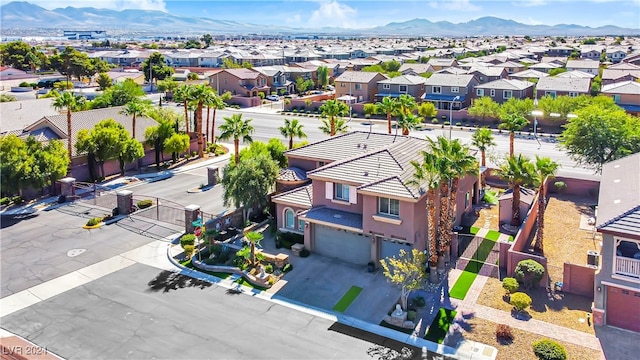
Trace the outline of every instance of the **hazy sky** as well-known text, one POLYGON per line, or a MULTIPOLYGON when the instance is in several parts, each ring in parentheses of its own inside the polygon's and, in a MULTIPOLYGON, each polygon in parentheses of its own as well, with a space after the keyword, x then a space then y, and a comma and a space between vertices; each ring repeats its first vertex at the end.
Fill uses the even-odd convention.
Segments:
MULTIPOLYGON (((47 9, 70 6, 105 8, 118 10, 129 9, 149 9, 165 11, 178 15, 206 17, 224 20, 232 20, 258 24, 276 24, 297 27, 310 27, 333 26, 353 28, 363 28, 420 18, 436 21, 444 20, 456 23, 464 22, 486 16, 494 16, 533 25, 575 24, 595 27, 605 25, 614 25, 630 28, 640 28, 640 0, 501 0, 486 1, 476 0, 372 0, 261 0, 257 1, 233 0, 229 1, 213 0, 29 0, 47 9)), ((0 0, 1 4, 7 4, 8 0, 0 0)))

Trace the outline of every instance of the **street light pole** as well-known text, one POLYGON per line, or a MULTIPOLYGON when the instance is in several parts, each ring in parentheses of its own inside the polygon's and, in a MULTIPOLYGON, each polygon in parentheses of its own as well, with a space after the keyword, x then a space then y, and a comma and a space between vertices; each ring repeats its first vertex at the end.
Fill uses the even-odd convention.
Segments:
POLYGON ((449 140, 453 139, 452 138, 452 111, 453 103, 461 98, 459 97, 461 96, 457 96, 453 98, 450 105, 449 120, 449 140))

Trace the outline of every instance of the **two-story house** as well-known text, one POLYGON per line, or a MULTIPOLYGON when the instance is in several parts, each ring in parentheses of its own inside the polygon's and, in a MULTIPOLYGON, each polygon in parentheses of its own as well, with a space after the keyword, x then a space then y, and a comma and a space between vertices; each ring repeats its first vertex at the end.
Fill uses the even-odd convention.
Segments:
POLYGON ((593 312, 594 324, 613 326, 633 331, 640 332, 640 152, 618 160, 607 163, 603 166, 599 195, 596 224, 597 231, 602 235, 601 264, 595 276, 593 312))
POLYGON ((625 82, 614 83, 602 86, 600 94, 612 97, 615 103, 629 113, 633 115, 640 116, 640 83, 636 81, 623 81, 625 82))
POLYGON ((423 96, 425 92, 425 83, 427 79, 421 76, 409 75, 402 75, 394 78, 382 80, 378 82, 378 93, 375 95, 378 101, 385 97, 398 97, 403 94, 409 94, 417 100, 423 96))
POLYGON ((484 84, 480 84, 475 87, 476 97, 488 96, 498 103, 501 104, 507 101, 511 98, 523 99, 528 98, 532 98, 534 94, 534 83, 527 81, 508 79, 501 79, 493 81, 484 84))
POLYGON ((606 56, 607 60, 608 60, 613 63, 618 63, 622 61, 627 55, 627 50, 623 47, 608 47, 605 51, 606 56))
MULTIPOLYGON (((307 176, 312 182, 308 185, 274 196, 273 201, 276 205, 277 225, 280 230, 303 234, 305 247, 314 253, 360 265, 399 254, 401 248, 410 251, 413 247, 422 251, 428 248, 426 217, 426 194, 424 189, 412 182, 414 169, 410 161, 421 161, 420 150, 427 148, 426 140, 416 138, 377 133, 351 132, 285 152, 290 166, 307 170, 307 176)), ((478 176, 467 176, 460 180, 456 205, 455 226, 461 222, 463 214, 468 213, 478 198, 478 176)))
POLYGON ((554 98, 558 96, 563 96, 576 97, 580 95, 587 95, 590 93, 591 79, 587 78, 574 78, 552 77, 544 77, 539 79, 536 88, 537 98, 541 98, 544 96, 550 96, 554 98))
POLYGON ((480 84, 486 83, 500 79, 506 78, 509 74, 506 68, 502 67, 497 67, 474 66, 469 68, 467 72, 469 74, 474 75, 480 84))
POLYGON ((225 69, 213 75, 209 76, 209 84, 220 94, 224 93, 228 91, 234 96, 247 97, 256 97, 261 92, 268 94, 270 93, 270 88, 267 82, 267 77, 259 72, 252 69, 242 68, 235 69, 225 69))
POLYGON ((599 61, 589 60, 568 60, 566 66, 567 71, 581 71, 595 76, 599 74, 599 68, 600 64, 599 61))
POLYGON ((387 75, 375 72, 347 71, 338 76, 334 81, 336 94, 335 95, 337 99, 348 99, 352 103, 375 102, 378 91, 378 82, 387 79, 387 75))
POLYGON ((266 77, 267 81, 267 85, 271 88, 269 93, 274 93, 280 95, 287 93, 293 93, 295 89, 295 84, 290 80, 288 75, 285 71, 286 66, 267 66, 263 67, 258 67, 252 68, 257 71, 266 77))
POLYGON ((425 83, 426 86, 424 100, 434 103, 437 109, 459 109, 470 106, 472 99, 474 96, 475 88, 479 83, 475 76, 469 74, 459 75, 438 73, 432 75, 425 83))

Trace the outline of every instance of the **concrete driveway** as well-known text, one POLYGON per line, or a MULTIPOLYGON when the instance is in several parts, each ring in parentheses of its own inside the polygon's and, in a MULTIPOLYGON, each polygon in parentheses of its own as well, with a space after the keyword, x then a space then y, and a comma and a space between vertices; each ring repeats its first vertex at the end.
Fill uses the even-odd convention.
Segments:
POLYGON ((273 235, 265 231, 265 238, 261 243, 266 252, 273 253, 285 253, 290 255, 289 260, 293 267, 292 271, 286 274, 281 281, 284 285, 273 291, 276 297, 281 297, 296 302, 330 311, 353 285, 363 289, 343 314, 355 318, 374 324, 379 324, 390 309, 394 307, 400 296, 400 289, 389 283, 380 270, 373 273, 368 273, 365 266, 360 266, 329 258, 316 254, 311 254, 308 258, 303 258, 292 255, 290 250, 285 248, 275 249, 273 235))

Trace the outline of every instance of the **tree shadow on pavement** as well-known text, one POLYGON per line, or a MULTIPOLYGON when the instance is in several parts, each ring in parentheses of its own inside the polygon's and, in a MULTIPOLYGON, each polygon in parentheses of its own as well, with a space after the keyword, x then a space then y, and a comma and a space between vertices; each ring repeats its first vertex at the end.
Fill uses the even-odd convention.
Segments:
POLYGON ((164 270, 158 274, 155 278, 148 283, 149 291, 156 292, 161 291, 166 293, 170 291, 188 287, 199 287, 200 289, 204 289, 210 287, 212 283, 180 274, 175 272, 164 270))
POLYGON ((0 216, 0 228, 3 229, 14 225, 22 221, 27 220, 38 217, 38 214, 33 213, 31 214, 20 215, 0 216))

